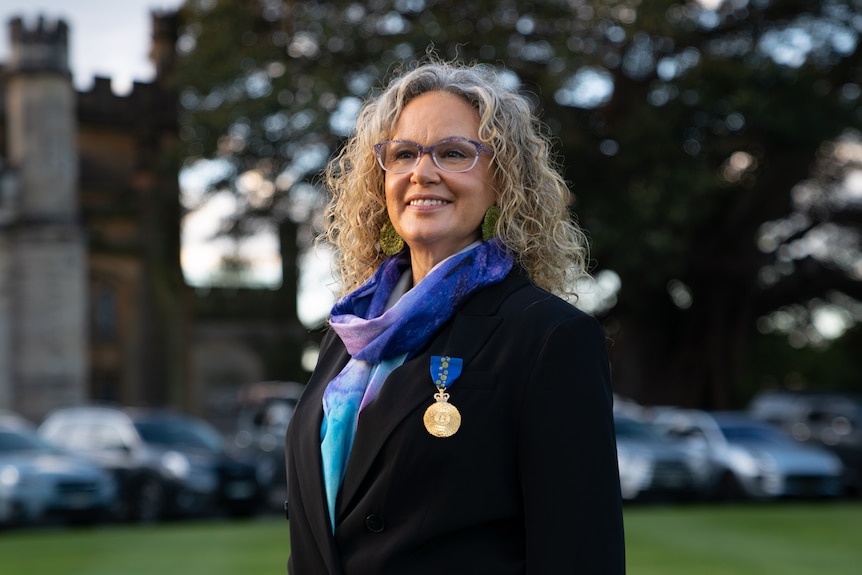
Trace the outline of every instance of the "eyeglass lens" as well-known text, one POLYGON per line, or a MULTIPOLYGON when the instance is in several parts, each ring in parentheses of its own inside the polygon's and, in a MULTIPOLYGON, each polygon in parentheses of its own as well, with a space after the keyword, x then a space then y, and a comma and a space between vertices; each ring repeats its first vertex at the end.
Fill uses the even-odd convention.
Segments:
POLYGON ((403 141, 392 141, 383 143, 379 148, 379 156, 382 166, 388 171, 398 173, 410 171, 418 165, 422 152, 430 152, 435 163, 440 169, 451 172, 461 172, 470 170, 477 162, 479 151, 478 147, 473 142, 466 140, 455 139, 442 141, 430 147, 422 147, 415 143, 403 141))

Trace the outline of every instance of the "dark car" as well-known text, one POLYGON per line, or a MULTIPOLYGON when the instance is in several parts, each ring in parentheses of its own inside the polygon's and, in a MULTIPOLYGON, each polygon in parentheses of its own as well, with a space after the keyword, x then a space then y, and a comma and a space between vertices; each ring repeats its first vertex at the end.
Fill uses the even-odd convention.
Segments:
POLYGON ((754 418, 780 426, 799 442, 824 447, 834 452, 842 461, 844 471, 843 480, 846 492, 850 495, 862 496, 862 395, 858 394, 835 392, 798 392, 786 390, 763 391, 755 396, 749 405, 748 411, 754 418))
POLYGON ((204 420, 173 411, 165 410, 86 406, 61 408, 49 414, 38 430, 41 435, 57 445, 85 456, 115 474, 120 489, 116 514, 119 519, 147 521, 170 517, 187 517, 227 512, 232 515, 248 515, 254 513, 260 501, 254 466, 237 459, 226 452, 223 437, 204 420))
POLYGON ((95 521, 103 518, 113 504, 116 494, 116 486, 110 474, 82 458, 66 453, 50 445, 37 435, 34 428, 14 422, 8 426, 0 420, 0 526, 26 524, 57 518, 66 521, 95 521))
POLYGON ((259 481, 264 491, 265 504, 271 509, 282 509, 286 498, 285 459, 285 434, 296 405, 304 389, 304 385, 294 382, 261 382, 243 388, 238 396, 233 435, 234 447, 248 459, 255 461, 259 481))

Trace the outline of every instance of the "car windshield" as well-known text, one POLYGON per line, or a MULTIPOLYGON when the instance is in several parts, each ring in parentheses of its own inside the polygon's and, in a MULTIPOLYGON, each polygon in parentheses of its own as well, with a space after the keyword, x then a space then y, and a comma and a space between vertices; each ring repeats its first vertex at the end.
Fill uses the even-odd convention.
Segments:
POLYGON ((38 438, 23 434, 9 431, 0 431, 0 453, 7 453, 27 451, 45 451, 47 447, 38 438))
POLYGON ((614 423, 617 437, 635 440, 648 441, 667 441, 667 438, 650 425, 642 422, 630 419, 618 417, 614 419, 614 423))
POLYGON ((214 452, 222 451, 222 442, 218 433, 201 423, 176 419, 158 419, 156 420, 148 420, 136 421, 134 425, 145 442, 168 447, 182 447, 196 449, 204 449, 214 452))
POLYGON ((720 425, 721 430, 728 441, 735 441, 765 443, 780 443, 786 441, 785 435, 769 427, 757 425, 753 425, 741 423, 725 423, 720 425))

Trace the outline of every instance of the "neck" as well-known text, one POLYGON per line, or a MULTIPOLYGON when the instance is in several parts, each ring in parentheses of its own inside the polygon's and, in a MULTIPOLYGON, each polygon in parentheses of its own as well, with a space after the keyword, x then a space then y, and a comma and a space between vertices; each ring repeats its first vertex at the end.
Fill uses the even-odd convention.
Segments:
POLYGON ((445 260, 452 256, 467 250, 471 249, 482 242, 477 240, 451 253, 442 253, 420 249, 414 250, 411 246, 410 253, 412 276, 412 285, 414 286, 427 276, 435 267, 445 260))
POLYGON ((433 268, 436 265, 445 258, 441 258, 429 257, 429 254, 423 252, 421 253, 415 253, 411 252, 412 285, 415 285, 427 276, 433 268))

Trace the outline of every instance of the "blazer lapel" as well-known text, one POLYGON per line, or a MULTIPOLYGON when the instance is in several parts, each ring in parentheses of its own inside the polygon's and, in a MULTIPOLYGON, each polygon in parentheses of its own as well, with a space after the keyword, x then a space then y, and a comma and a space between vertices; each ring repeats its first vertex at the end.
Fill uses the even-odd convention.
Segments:
POLYGON ((408 360, 388 377, 378 397, 360 413, 358 428, 339 498, 336 520, 340 518, 351 502, 378 453, 391 433, 404 419, 421 405, 432 403, 435 390, 430 371, 430 356, 435 355, 447 355, 463 358, 465 366, 481 350, 501 321, 496 312, 503 300, 520 286, 526 285, 526 280, 514 272, 501 282, 482 290, 481 297, 472 297, 438 333, 422 353, 408 360))
POLYGON ((340 340, 332 334, 333 339, 328 347, 326 361, 319 364, 328 366, 324 373, 315 373, 314 377, 322 384, 307 386, 301 401, 315 408, 296 411, 297 416, 291 421, 291 425, 298 425, 299 433, 312 435, 310 440, 292 442, 292 449, 299 449, 299 453, 289 455, 297 464, 304 467, 297 475, 302 496, 296 500, 288 502, 290 506, 297 505, 305 506, 310 529, 328 566, 328 573, 341 573, 343 569, 339 559, 328 518, 326 498, 322 470, 322 459, 320 447, 320 431, 323 417, 322 398, 327 385, 342 369, 350 357, 340 340))

